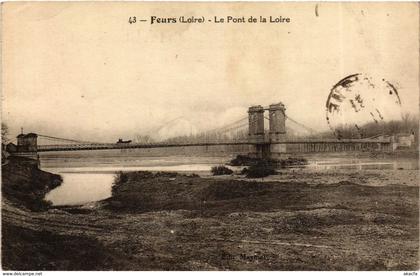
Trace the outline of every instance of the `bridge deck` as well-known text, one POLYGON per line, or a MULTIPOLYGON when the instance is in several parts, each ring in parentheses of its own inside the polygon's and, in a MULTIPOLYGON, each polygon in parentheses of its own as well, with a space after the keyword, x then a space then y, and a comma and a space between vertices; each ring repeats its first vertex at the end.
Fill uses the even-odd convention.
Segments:
POLYGON ((391 141, 379 140, 377 141, 358 139, 344 140, 322 140, 300 141, 269 142, 259 143, 244 141, 220 142, 190 143, 173 144, 163 143, 144 144, 136 143, 124 144, 112 143, 90 144, 81 144, 59 145, 37 145, 38 152, 55 151, 65 151, 88 150, 96 150, 119 149, 154 148, 177 147, 190 147, 213 146, 245 145, 267 145, 271 144, 302 145, 323 145, 327 146, 352 145, 363 147, 376 146, 378 145, 389 146, 391 141))

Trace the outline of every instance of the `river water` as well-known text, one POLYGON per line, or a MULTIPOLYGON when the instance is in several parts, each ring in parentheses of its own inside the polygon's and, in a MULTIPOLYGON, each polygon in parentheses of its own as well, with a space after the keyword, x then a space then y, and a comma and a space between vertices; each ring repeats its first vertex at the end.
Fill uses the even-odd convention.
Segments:
POLYGON ((55 206, 64 205, 77 205, 100 200, 110 197, 115 172, 122 171, 172 171, 190 173, 195 173, 201 175, 210 175, 210 170, 213 166, 227 163, 232 157, 189 157, 173 156, 171 157, 150 157, 128 158, 124 157, 100 158, 90 158, 86 160, 75 158, 53 158, 53 160, 41 158, 41 169, 57 174, 61 175, 63 179, 62 185, 51 191, 47 194, 45 199, 51 201, 55 206))
MULTIPOLYGON (((77 205, 100 200, 110 197, 115 172, 120 171, 173 171, 191 173, 196 173, 200 175, 210 175, 210 170, 212 166, 224 164, 228 162, 232 157, 182 157, 178 156, 164 157, 148 157, 128 158, 124 157, 100 158, 88 158, 90 159, 64 157, 44 158, 41 155, 41 169, 63 176, 63 184, 46 195, 46 199, 51 201, 55 206, 64 205, 77 205)), ((418 159, 379 160, 354 158, 344 158, 318 158, 310 159, 308 165, 303 169, 314 170, 332 170, 336 169, 361 170, 373 170, 377 169, 386 170, 418 170, 418 159)))

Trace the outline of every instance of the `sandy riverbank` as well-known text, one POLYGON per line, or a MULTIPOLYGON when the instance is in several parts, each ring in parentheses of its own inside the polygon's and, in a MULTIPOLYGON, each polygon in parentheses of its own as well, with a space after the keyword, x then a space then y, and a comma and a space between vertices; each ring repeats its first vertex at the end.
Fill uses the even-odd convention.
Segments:
POLYGON ((335 171, 315 172, 300 170, 288 170, 279 175, 255 181, 228 176, 216 177, 201 177, 176 174, 126 173, 120 177, 119 185, 115 185, 112 198, 93 205, 68 210, 52 209, 45 212, 32 212, 15 204, 3 194, 2 209, 2 261, 3 269, 66 270, 341 270, 418 270, 419 219, 418 212, 418 170, 335 171))

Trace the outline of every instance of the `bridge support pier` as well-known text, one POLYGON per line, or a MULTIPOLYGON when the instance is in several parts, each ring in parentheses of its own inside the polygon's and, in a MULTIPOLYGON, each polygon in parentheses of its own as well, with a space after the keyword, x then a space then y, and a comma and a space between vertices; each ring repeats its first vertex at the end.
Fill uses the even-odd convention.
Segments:
POLYGON ((256 144, 252 147, 254 147, 254 151, 249 153, 251 157, 260 158, 271 158, 271 151, 270 146, 272 145, 265 143, 261 144, 256 144))
POLYGON ((285 111, 286 110, 282 102, 277 104, 273 104, 269 106, 269 130, 270 152, 270 158, 274 159, 278 159, 282 157, 286 152, 286 144, 284 143, 286 140, 286 129, 285 122, 286 118, 285 111))

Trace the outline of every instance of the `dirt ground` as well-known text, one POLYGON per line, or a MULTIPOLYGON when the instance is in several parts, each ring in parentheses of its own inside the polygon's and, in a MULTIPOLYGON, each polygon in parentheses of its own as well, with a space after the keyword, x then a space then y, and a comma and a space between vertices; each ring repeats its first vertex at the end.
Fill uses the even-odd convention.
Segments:
POLYGON ((419 255, 419 170, 314 171, 298 169, 292 169, 264 179, 251 180, 238 176, 204 177, 175 174, 127 173, 113 189, 113 195, 110 199, 76 208, 57 208, 42 212, 32 212, 3 197, 2 204, 2 265, 5 270, 254 270, 417 270, 419 255))

